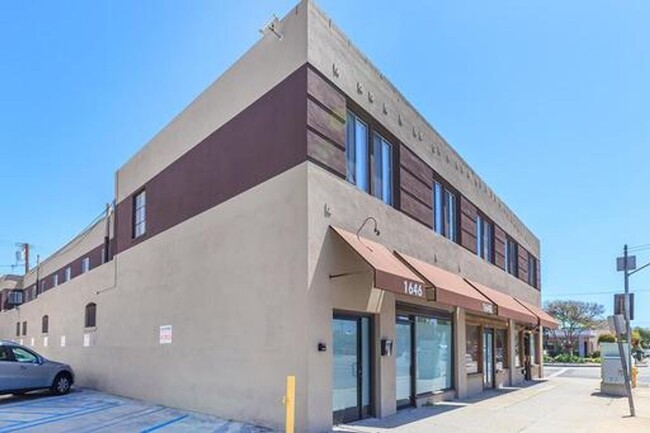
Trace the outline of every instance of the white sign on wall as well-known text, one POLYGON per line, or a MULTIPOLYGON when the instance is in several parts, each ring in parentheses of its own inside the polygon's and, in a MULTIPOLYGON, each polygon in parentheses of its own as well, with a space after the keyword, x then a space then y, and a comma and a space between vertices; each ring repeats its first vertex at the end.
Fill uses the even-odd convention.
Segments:
POLYGON ((66 345, 66 336, 64 335, 63 334, 60 338, 60 345, 61 347, 65 347, 66 345))
POLYGON ((43 345, 44 347, 48 347, 49 339, 49 337, 48 336, 44 336, 43 339, 43 345))
POLYGON ((159 331, 159 344, 171 344, 172 342, 172 325, 161 325, 159 331))
POLYGON ((83 346, 85 347, 89 347, 91 344, 91 334, 87 333, 84 333, 83 338, 83 346))

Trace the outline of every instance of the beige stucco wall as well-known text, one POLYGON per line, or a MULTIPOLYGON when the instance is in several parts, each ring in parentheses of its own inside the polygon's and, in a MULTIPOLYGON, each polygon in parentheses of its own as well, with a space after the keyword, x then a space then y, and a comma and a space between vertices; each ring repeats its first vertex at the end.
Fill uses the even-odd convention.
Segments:
POLYGON ((307 339, 306 280, 306 246, 307 168, 302 164, 218 206, 168 230, 118 255, 114 261, 46 292, 36 300, 8 313, 0 313, 0 338, 12 338, 16 320, 27 320, 29 324, 25 344, 36 338, 35 349, 46 356, 71 363, 77 374, 79 385, 178 407, 280 428, 284 421, 284 407, 281 402, 287 374, 297 375, 297 431, 306 431, 307 360, 304 355, 307 339), (93 347, 83 347, 83 307, 90 299, 97 303, 97 327, 92 336, 93 347), (43 314, 50 314, 49 347, 43 347, 40 331, 40 319, 43 314), (160 325, 173 325, 173 344, 159 345, 160 325), (111 285, 117 268, 117 287, 97 293, 97 289, 111 285), (66 348, 57 347, 61 335, 67 335, 66 348))
MULTIPOLYGON (((281 40, 271 33, 265 35, 214 82, 195 99, 192 103, 151 139, 152 140, 118 170, 116 177, 116 200, 121 201, 166 167, 279 83, 307 61, 307 8, 303 2, 290 11, 282 20, 279 27, 283 36, 281 40)), ((256 28, 247 30, 256 33, 256 28)))

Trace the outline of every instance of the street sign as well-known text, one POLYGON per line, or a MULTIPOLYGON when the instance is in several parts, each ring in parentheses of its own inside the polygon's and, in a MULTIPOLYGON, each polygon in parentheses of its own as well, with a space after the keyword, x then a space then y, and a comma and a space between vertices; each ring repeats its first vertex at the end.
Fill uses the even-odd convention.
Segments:
POLYGON ((627 259, 627 268, 626 270, 625 261, 625 257, 618 257, 617 260, 617 271, 623 271, 628 270, 628 271, 636 269, 636 256, 628 256, 627 259))
POLYGON ((625 320, 623 314, 617 314, 610 317, 609 315, 607 319, 610 331, 616 335, 617 339, 621 336, 617 333, 620 331, 623 335, 625 332, 625 320))
MULTIPOLYGON (((625 294, 614 294, 614 314, 619 315, 625 315, 625 294)), ((629 319, 634 321, 634 294, 630 292, 629 296, 630 302, 630 315, 629 319)))

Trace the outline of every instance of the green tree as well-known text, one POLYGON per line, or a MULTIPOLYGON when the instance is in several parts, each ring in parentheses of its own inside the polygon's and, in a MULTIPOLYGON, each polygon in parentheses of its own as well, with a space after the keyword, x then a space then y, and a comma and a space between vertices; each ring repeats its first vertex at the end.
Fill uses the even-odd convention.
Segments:
POLYGON ((613 343, 616 342, 616 338, 614 334, 610 333, 607 333, 599 335, 598 339, 598 343, 609 342, 613 343))
MULTIPOLYGON (((646 348, 650 347, 650 328, 645 328, 637 327, 633 329, 635 330, 633 331, 638 332, 640 339, 640 343, 641 347, 646 348)), ((633 339, 634 341, 634 336, 633 339)))
POLYGON ((558 330, 562 331, 560 335, 557 330, 550 330, 553 336, 555 341, 561 341, 562 345, 562 350, 566 353, 573 354, 576 349, 576 345, 581 334, 585 331, 591 329, 596 329, 604 324, 602 316, 604 312, 604 306, 597 303, 568 300, 554 300, 546 303, 544 309, 560 323, 558 330))

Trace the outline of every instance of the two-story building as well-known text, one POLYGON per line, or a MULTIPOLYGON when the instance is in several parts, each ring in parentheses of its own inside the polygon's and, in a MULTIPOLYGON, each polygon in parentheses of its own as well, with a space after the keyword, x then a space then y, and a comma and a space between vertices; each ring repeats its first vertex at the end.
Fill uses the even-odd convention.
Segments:
POLYGON ((311 1, 304 0, 272 26, 253 47, 116 172, 114 209, 19 281, 26 302, 0 312, 0 337, 17 339, 52 358, 69 362, 75 368, 79 385, 273 427, 283 426, 286 375, 297 376, 296 416, 298 432, 328 432, 332 424, 370 416, 385 417, 404 407, 474 394, 488 388, 522 383, 527 362, 534 376, 541 374, 541 327, 556 325, 540 308, 540 242, 431 125, 311 1))

